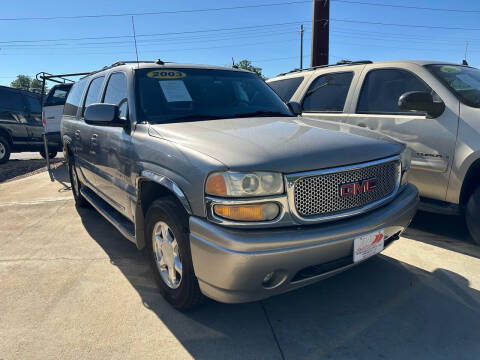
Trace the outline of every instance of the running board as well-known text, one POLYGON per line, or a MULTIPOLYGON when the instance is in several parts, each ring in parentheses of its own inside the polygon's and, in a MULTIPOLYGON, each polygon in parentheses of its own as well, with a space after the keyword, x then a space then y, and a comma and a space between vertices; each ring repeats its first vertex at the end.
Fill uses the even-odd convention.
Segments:
POLYGON ((91 190, 84 186, 80 189, 83 197, 102 215, 125 237, 132 242, 136 244, 135 235, 134 224, 102 199, 91 190))

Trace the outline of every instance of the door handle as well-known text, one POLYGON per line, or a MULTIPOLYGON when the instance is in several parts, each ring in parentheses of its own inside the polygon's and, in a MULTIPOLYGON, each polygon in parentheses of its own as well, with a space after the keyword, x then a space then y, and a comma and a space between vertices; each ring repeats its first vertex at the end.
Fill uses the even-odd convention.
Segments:
POLYGON ((79 136, 81 135, 80 130, 76 130, 74 134, 76 140, 80 140, 81 137, 79 136))
POLYGON ((92 146, 96 146, 97 144, 97 139, 98 135, 97 134, 93 134, 90 140, 92 146))

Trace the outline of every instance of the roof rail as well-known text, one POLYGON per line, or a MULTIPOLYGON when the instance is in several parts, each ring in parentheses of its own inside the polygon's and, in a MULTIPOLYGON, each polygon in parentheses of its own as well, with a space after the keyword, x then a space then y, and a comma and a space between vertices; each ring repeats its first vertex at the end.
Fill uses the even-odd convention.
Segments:
POLYGON ((315 70, 321 68, 337 66, 346 65, 352 65, 369 64, 373 63, 372 61, 368 60, 361 60, 355 61, 345 60, 341 60, 334 64, 321 65, 302 69, 295 68, 287 72, 279 74, 275 76, 282 76, 293 73, 306 71, 315 70))

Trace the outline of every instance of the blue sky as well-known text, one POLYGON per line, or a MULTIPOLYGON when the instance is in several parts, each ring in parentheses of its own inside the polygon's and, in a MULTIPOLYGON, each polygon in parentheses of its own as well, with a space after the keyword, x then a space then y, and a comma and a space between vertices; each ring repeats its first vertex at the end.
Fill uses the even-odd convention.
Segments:
MULTIPOLYGON (((0 24, 0 84, 7 85, 19 74, 34 75, 42 70, 52 73, 79 72, 94 70, 119 60, 135 60, 135 51, 133 46, 131 20, 130 16, 101 18, 9 21, 3 19, 23 17, 37 17, 150 12, 199 9, 277 3, 289 1, 285 0, 232 1, 228 0, 180 1, 123 0, 111 1, 88 0, 74 1, 3 1, 0 24), (96 38, 85 40, 60 40, 73 38, 96 38)), ((135 16, 135 22, 140 59, 149 60, 160 58, 166 61, 230 65, 232 56, 235 60, 249 59, 269 77, 299 66, 299 27, 302 22, 305 27, 304 65, 309 65, 312 7, 311 1, 288 5, 217 11, 135 16)), ((438 1, 416 0, 359 0, 354 4, 332 0, 331 6, 330 63, 343 59, 364 59, 377 60, 400 59, 427 59, 460 62, 464 56, 466 41, 469 41, 467 59, 472 66, 480 67, 480 12, 466 13, 372 6, 358 3, 364 2, 480 11, 480 2, 475 0, 438 1), (391 26, 357 23, 349 20, 398 24, 472 28, 479 30, 454 30, 391 26)))

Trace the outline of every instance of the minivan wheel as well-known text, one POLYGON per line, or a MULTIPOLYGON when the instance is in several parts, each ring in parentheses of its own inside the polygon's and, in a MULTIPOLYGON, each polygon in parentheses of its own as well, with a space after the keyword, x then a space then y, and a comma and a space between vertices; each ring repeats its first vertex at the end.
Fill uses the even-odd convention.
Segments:
POLYGON ((7 139, 1 136, 0 137, 0 164, 6 163, 9 160, 11 151, 10 144, 7 139))
MULTIPOLYGON (((50 160, 51 159, 52 159, 56 157, 58 152, 57 150, 49 150, 48 156, 50 160)), ((41 156, 45 159, 46 159, 45 150, 43 149, 41 150, 39 151, 41 152, 39 152, 41 156)))
POLYGON ((199 288, 198 281, 194 273, 190 249, 188 223, 188 217, 182 206, 172 197, 164 197, 153 202, 146 213, 146 245, 149 261, 157 284, 162 295, 171 305, 180 310, 189 310, 200 304, 203 298, 199 288))
POLYGON ((81 183, 78 178, 78 176, 75 165, 72 160, 70 160, 68 165, 71 187, 75 202, 76 206, 81 207, 88 207, 89 204, 81 194, 80 190, 81 188, 81 183))
POLYGON ((480 187, 478 187, 472 194, 469 199, 467 203, 465 216, 468 229, 474 241, 480 246, 480 187))

